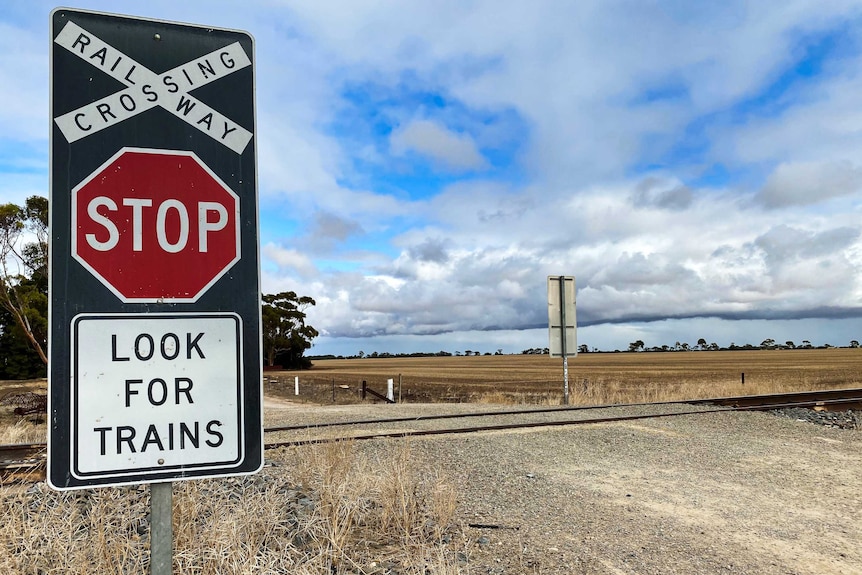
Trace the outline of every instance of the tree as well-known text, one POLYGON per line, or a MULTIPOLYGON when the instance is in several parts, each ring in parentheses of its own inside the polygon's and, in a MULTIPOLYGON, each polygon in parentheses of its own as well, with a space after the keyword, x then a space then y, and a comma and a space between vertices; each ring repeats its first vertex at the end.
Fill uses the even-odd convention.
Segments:
POLYGON ((853 348, 859 348, 860 346, 860 344, 858 340, 851 340, 850 343, 850 347, 853 348))
POLYGON ((795 349, 795 343, 791 340, 789 340, 785 342, 785 347, 789 348, 790 349, 795 349))
POLYGON ((629 344, 629 351, 633 352, 642 351, 645 345, 643 341, 642 340, 638 340, 629 344))
POLYGON ((583 344, 578 346, 578 352, 581 353, 588 353, 589 351, 589 349, 587 345, 585 344, 583 344))
POLYGON ((0 355, 0 380, 30 379, 44 376, 46 367, 24 334, 22 329, 7 309, 0 307, 0 355))
POLYGON ((47 299, 48 279, 47 275, 48 233, 48 200, 39 196, 30 196, 23 207, 10 203, 0 205, 0 305, 9 315, 12 321, 3 324, 3 335, 13 337, 17 333, 27 341, 44 365, 48 362, 46 353, 47 343, 47 299), (10 329, 13 323, 21 330, 10 329))
POLYGON ((280 365, 291 368, 309 367, 310 363, 302 354, 312 346, 312 340, 320 334, 315 328, 305 323, 306 315, 304 309, 317 304, 313 298, 306 296, 301 297, 292 291, 263 295, 262 320, 264 355, 269 366, 275 365, 277 359, 280 365))
POLYGON ((707 342, 704 337, 697 340, 697 345, 699 349, 703 350, 707 348, 707 342))

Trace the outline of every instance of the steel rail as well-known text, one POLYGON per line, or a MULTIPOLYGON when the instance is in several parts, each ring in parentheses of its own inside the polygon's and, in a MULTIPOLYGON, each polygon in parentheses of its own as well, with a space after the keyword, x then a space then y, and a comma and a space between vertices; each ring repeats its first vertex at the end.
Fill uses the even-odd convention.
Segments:
POLYGON ((46 459, 43 453, 41 457, 24 460, 18 460, 0 461, 0 476, 23 469, 37 469, 44 466, 46 459))
POLYGON ((7 451, 23 450, 34 449, 43 449, 47 446, 45 443, 30 443, 28 444, 0 444, 0 452, 7 451))
MULTIPOLYGON (((711 409, 653 414, 628 415, 570 420, 514 423, 455 428, 424 430, 409 430, 369 433, 368 434, 328 438, 315 438, 264 444, 264 449, 271 449, 348 441, 358 441, 387 438, 400 438, 494 431, 548 427, 555 427, 663 418, 676 416, 747 411, 758 411, 843 403, 844 399, 813 401, 782 403, 735 407, 720 407, 711 409)), ((862 401, 862 398, 852 398, 856 401, 862 401)))
POLYGON ((810 404, 838 400, 827 405, 838 405, 842 402, 853 404, 862 402, 862 388, 840 390, 829 390, 741 396, 655 402, 643 402, 554 407, 494 411, 474 413, 465 413, 357 420, 270 427, 264 429, 265 433, 344 426, 359 425, 453 419, 476 417, 537 414, 588 410, 668 405, 675 404, 690 404, 699 405, 706 404, 729 405, 765 405, 776 399, 781 399, 788 403, 791 398, 800 398, 795 401, 804 404, 798 407, 806 407, 810 404), (846 394, 853 394, 849 399, 846 394))
POLYGON ((732 396, 703 399, 687 400, 681 403, 693 403, 697 404, 710 403, 721 405, 734 405, 738 406, 755 405, 762 403, 768 403, 777 400, 783 400, 788 401, 793 400, 797 402, 823 400, 836 400, 845 399, 852 400, 862 395, 862 388, 848 388, 846 389, 837 389, 806 391, 786 392, 756 395, 732 396))

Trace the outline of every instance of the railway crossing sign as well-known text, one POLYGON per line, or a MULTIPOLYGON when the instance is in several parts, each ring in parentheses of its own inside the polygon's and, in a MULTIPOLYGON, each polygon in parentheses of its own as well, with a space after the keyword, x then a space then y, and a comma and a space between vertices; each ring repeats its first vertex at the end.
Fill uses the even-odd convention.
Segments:
POLYGON ((253 473, 263 467, 260 315, 253 39, 245 32, 59 8, 51 14, 51 120, 49 408, 48 483, 57 490, 253 473))

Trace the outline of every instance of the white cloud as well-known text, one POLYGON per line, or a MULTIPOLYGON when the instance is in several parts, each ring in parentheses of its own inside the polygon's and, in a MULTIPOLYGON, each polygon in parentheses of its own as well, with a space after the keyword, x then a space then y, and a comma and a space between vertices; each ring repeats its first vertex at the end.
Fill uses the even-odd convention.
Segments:
POLYGON ((768 178, 757 199, 770 208, 777 208, 792 205, 807 205, 819 203, 833 198, 858 193, 862 187, 862 168, 847 161, 828 161, 824 162, 805 162, 781 163, 768 178))
POLYGON ((394 131, 389 139, 392 152, 396 155, 403 155, 411 151, 427 157, 446 168, 456 171, 479 170, 485 168, 487 163, 481 154, 472 138, 467 134, 460 134, 452 131, 430 120, 414 120, 394 131))
POLYGON ((293 249, 283 248, 271 243, 264 245, 261 253, 263 258, 276 264, 282 273, 286 272, 299 274, 302 277, 309 278, 318 275, 318 269, 312 260, 305 255, 293 249))

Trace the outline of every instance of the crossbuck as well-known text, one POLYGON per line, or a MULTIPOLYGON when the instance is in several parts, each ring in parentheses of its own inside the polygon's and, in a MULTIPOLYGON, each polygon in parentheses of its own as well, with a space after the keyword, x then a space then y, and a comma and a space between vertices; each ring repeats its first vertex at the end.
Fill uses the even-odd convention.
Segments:
POLYGON ((189 92, 251 65, 251 61, 238 41, 160 74, 155 73, 112 46, 70 21, 64 27, 57 37, 55 42, 123 84, 126 88, 54 119, 69 144, 122 122, 155 107, 159 106, 241 155, 252 137, 252 133, 194 97, 189 92))

